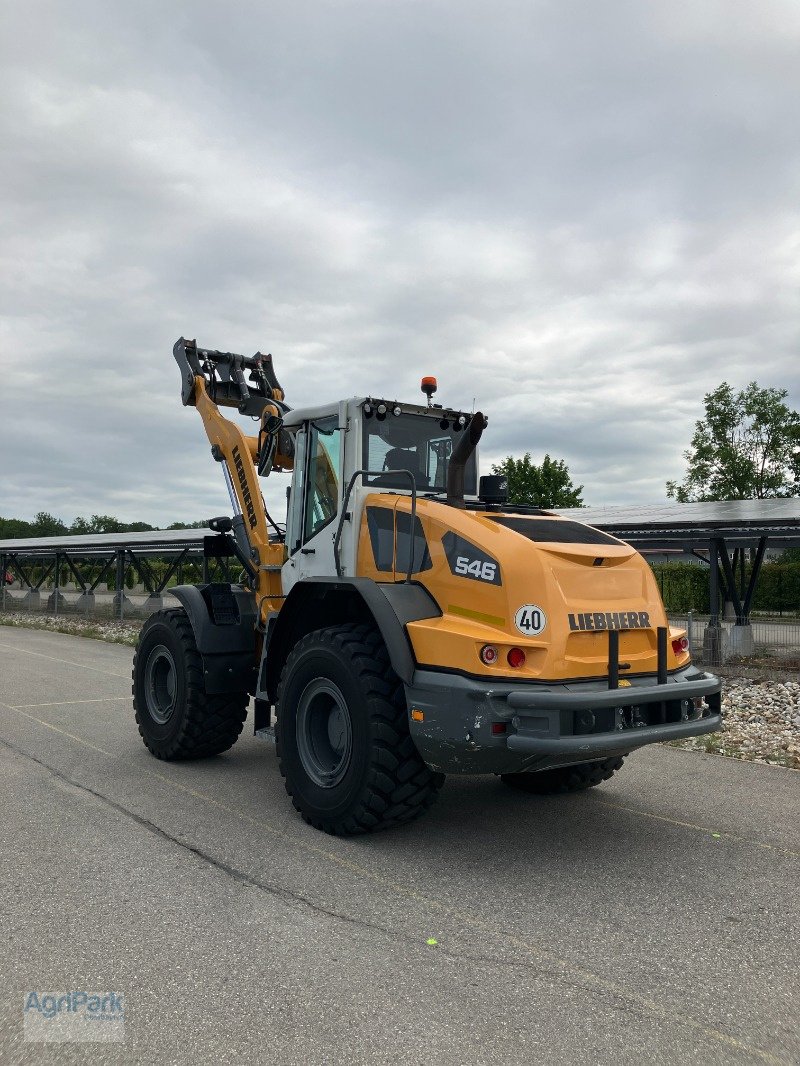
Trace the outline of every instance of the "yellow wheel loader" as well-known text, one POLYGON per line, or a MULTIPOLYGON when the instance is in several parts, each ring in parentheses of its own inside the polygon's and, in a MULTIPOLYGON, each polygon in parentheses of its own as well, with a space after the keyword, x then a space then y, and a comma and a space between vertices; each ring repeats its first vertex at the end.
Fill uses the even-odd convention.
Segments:
POLYGON ((182 403, 197 408, 228 487, 234 515, 213 520, 203 549, 208 556, 235 557, 242 569, 239 584, 209 583, 170 589, 181 606, 152 615, 142 628, 132 668, 134 703, 140 733, 151 753, 162 760, 207 757, 228 749, 240 734, 252 697, 255 732, 275 739, 279 766, 293 804, 308 823, 331 834, 356 834, 406 823, 430 807, 447 773, 494 774, 512 786, 532 793, 569 792, 597 785, 618 770, 627 754, 646 744, 712 732, 720 728, 720 681, 692 664, 685 632, 670 627, 650 568, 634 548, 599 530, 536 508, 508 505, 503 477, 479 477, 476 447, 488 421, 481 413, 468 414, 433 404, 436 380, 425 377, 421 405, 367 396, 294 411, 286 404, 269 355, 244 356, 204 349, 181 337, 173 349, 182 377, 182 403), (267 514, 258 478, 290 471, 285 526, 267 514), (254 435, 221 414, 220 407, 232 407, 257 422, 254 435))

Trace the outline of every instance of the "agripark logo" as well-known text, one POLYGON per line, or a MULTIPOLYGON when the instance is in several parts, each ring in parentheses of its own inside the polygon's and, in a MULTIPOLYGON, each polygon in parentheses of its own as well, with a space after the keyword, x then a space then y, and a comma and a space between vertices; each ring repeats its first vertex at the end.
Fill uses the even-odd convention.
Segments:
POLYGON ((24 1020, 24 1038, 26 1042, 120 1042, 124 1040, 124 996, 117 992, 100 992, 75 991, 64 993, 51 993, 31 991, 25 994, 23 1006, 24 1020))

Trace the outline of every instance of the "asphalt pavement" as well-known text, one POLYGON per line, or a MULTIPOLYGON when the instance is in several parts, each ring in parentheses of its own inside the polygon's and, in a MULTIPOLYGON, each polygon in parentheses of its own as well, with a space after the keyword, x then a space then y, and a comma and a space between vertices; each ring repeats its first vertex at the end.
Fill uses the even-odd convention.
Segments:
POLYGON ((0 1059, 3 1063, 615 1063, 796 1063, 800 1061, 800 777, 797 772, 658 746, 633 754, 615 779, 582 795, 542 798, 515 793, 493 777, 449 778, 436 805, 423 820, 397 830, 358 839, 333 839, 306 826, 290 807, 271 747, 248 731, 225 756, 188 765, 153 760, 138 737, 130 700, 130 648, 45 632, 0 628, 0 920, 1 924, 0 1059), (25 1043, 22 1006, 29 991, 80 989, 121 992, 126 1003, 124 1043, 25 1043))

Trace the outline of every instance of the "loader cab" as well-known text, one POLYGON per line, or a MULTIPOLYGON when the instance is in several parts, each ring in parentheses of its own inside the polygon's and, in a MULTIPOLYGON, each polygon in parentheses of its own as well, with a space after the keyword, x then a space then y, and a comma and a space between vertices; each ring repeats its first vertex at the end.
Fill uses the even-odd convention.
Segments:
MULTIPOLYGON (((463 413, 366 397, 318 407, 293 410, 284 417, 284 426, 295 436, 294 473, 288 501, 286 535, 287 561, 282 569, 285 592, 301 578, 331 576, 336 573, 333 544, 340 522, 343 499, 351 479, 357 471, 364 472, 354 482, 347 504, 348 518, 342 524, 340 557, 344 575, 354 575, 358 528, 364 499, 370 493, 381 492, 411 494, 411 476, 418 496, 435 495, 445 492, 449 459, 470 417, 463 413)), ((477 454, 472 454, 465 470, 465 488, 468 495, 477 494, 477 454)))

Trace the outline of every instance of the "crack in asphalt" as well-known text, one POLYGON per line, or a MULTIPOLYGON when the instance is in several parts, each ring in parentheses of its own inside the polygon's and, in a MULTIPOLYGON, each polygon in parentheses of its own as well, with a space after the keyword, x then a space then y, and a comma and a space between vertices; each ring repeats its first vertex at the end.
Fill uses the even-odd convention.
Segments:
MULTIPOLYGON (((419 941, 413 937, 386 926, 325 907, 304 895, 260 879, 216 857, 210 853, 170 833, 154 822, 92 788, 69 777, 43 760, 4 739, 0 739, 0 744, 15 754, 36 764, 57 781, 81 793, 89 796, 124 816, 159 838, 171 843, 239 883, 265 892, 286 904, 295 903, 306 907, 314 913, 342 922, 380 933, 388 938, 419 947, 419 941)), ((451 951, 437 943, 438 953, 456 961, 470 961, 517 969, 558 980, 563 985, 584 991, 590 990, 585 985, 565 980, 556 970, 533 966, 529 963, 504 959, 498 957, 451 951)))
MULTIPOLYGON (((0 739, 0 744, 18 756, 33 762, 58 782, 92 798, 129 819, 152 834, 174 845, 240 884, 262 891, 289 906, 293 903, 303 906, 319 915, 381 934, 388 939, 407 944, 418 949, 421 945, 417 938, 383 925, 327 908, 303 895, 259 879, 168 832, 149 819, 133 811, 100 792, 67 776, 43 760, 4 739, 0 739)), ((522 970, 537 977, 550 979, 566 989, 590 994, 600 1003, 629 1016, 642 1017, 650 1013, 645 1006, 626 1001, 624 994, 610 988, 599 987, 571 979, 557 969, 533 965, 529 962, 506 959, 491 955, 455 952, 437 943, 436 952, 456 962, 469 962, 511 970, 522 970)))
MULTIPOLYGON (((456 961, 468 961, 524 970, 532 975, 548 977, 563 987, 577 990, 629 1016, 654 1016, 668 1019, 682 1028, 703 1033, 707 1038, 777 1066, 788 1066, 788 1061, 678 1012, 670 1010, 645 996, 618 988, 607 979, 557 957, 462 913, 460 917, 463 923, 486 934, 502 937, 510 947, 553 963, 552 968, 493 957, 450 951, 437 944, 436 951, 456 961)), ((300 894, 272 885, 242 871, 169 833, 156 824, 88 786, 69 778, 51 765, 3 738, 0 743, 13 753, 38 765, 56 780, 90 796, 138 824, 144 829, 173 844, 238 882, 265 892, 288 905, 294 903, 326 917, 378 933, 389 939, 421 947, 417 939, 386 927, 328 909, 300 894)), ((422 905, 427 904, 458 918, 460 914, 450 906, 406 890, 406 894, 422 905)))

